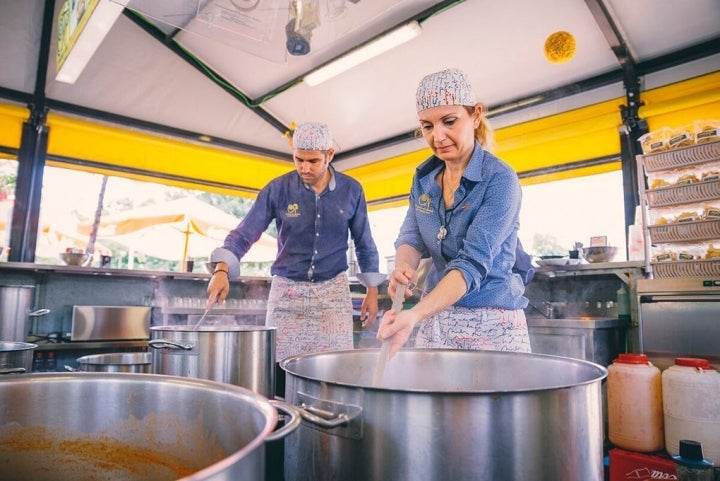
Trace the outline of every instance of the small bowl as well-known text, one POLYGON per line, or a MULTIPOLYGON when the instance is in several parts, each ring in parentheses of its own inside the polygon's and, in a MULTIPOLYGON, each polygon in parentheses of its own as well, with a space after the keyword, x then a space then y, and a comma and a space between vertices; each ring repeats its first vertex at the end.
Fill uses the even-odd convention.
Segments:
POLYGON ((544 256, 537 261, 538 265, 543 266, 565 266, 568 262, 568 258, 564 257, 554 257, 544 256))
POLYGON ((72 253, 62 252, 59 256, 62 261, 67 265, 72 266, 81 266, 85 265, 88 261, 91 256, 87 253, 72 253))
POLYGON ((598 263, 611 262, 615 257, 617 253, 618 248, 614 246, 595 246, 591 247, 587 247, 583 248, 584 257, 588 262, 593 263, 598 263))

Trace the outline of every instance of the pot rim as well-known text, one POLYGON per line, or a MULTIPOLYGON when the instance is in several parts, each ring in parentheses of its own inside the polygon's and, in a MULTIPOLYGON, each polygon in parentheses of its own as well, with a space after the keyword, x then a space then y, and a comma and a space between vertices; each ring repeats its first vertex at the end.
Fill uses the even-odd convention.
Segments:
MULTIPOLYGON (((607 377, 607 369, 601 365, 585 360, 567 357, 536 353, 524 353, 500 351, 490 351, 451 349, 404 348, 397 354, 418 352, 440 354, 444 353, 469 356, 487 354, 503 357, 542 359, 549 361, 561 361, 583 366, 596 372, 591 379, 569 383, 561 383, 549 386, 521 388, 517 389, 466 389, 460 390, 452 388, 432 389, 399 388, 368 385, 324 379, 316 376, 293 372, 292 367, 287 365, 309 358, 324 357, 332 357, 372 351, 379 353, 380 348, 370 348, 339 351, 328 351, 297 355, 282 360, 279 365, 287 374, 306 380, 323 383, 324 385, 385 391, 447 395, 488 395, 534 393, 576 387, 593 384, 601 381, 607 377)), ((388 366, 393 362, 389 359, 388 366)))
POLYGON ((187 481, 207 479, 228 469, 256 449, 264 445, 268 436, 273 432, 278 421, 278 412, 268 399, 261 395, 243 387, 205 379, 190 378, 156 374, 112 372, 54 372, 52 373, 30 373, 22 376, 0 377, 0 387, 2 383, 49 382, 88 382, 93 379, 100 380, 112 380, 112 382, 137 384, 148 383, 159 383, 186 386, 209 390, 218 394, 244 400, 263 412, 265 416, 266 423, 261 432, 243 447, 217 462, 206 467, 186 477, 180 478, 176 481, 187 481))
POLYGON ((39 345, 31 343, 16 341, 0 341, 0 352, 20 351, 36 349, 39 345))
POLYGON ((104 366, 117 365, 138 365, 151 364, 151 352, 123 352, 121 353, 109 353, 89 355, 83 356, 76 359, 77 364, 92 365, 100 365, 104 366), (121 362, 117 361, 108 362, 109 359, 112 359, 117 356, 124 357, 129 357, 128 362, 121 362), (140 358, 140 361, 132 361, 132 358, 140 358))
POLYGON ((277 330, 277 328, 268 326, 254 325, 201 325, 194 329, 194 326, 178 325, 168 325, 166 326, 151 326, 149 330, 154 331, 192 332, 244 332, 267 331, 277 330))

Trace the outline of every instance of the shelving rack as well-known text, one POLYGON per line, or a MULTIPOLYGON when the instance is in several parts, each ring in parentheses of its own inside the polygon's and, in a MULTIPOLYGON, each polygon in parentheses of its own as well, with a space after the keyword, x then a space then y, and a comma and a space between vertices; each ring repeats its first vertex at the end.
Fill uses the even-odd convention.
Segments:
POLYGON ((707 167, 715 163, 720 163, 720 142, 710 142, 658 153, 638 155, 636 159, 638 164, 638 178, 645 244, 645 271, 650 278, 720 278, 720 258, 708 257, 688 259, 679 258, 664 260, 652 259, 652 245, 672 244, 682 246, 703 242, 714 243, 720 246, 720 216, 703 218, 699 216, 686 221, 679 221, 650 225, 649 213, 651 209, 670 207, 680 208, 700 203, 706 203, 720 208, 720 176, 711 176, 706 179, 656 188, 648 188, 646 180, 650 174, 672 173, 678 169, 686 169, 707 167))

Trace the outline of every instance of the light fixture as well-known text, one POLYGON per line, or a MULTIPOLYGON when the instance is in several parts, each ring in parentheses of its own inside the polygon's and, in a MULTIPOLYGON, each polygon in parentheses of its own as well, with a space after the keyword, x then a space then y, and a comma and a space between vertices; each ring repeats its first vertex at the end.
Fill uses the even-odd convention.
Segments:
POLYGON ((409 41, 419 35, 423 31, 420 25, 416 20, 394 29, 368 42, 304 76, 303 81, 310 86, 315 86, 360 64, 383 53, 409 41))
POLYGON ((129 0, 96 0, 89 2, 80 2, 87 5, 86 10, 82 12, 72 11, 71 5, 75 2, 67 0, 62 8, 58 21, 57 73, 55 79, 60 82, 74 84, 101 42, 123 10, 129 0))

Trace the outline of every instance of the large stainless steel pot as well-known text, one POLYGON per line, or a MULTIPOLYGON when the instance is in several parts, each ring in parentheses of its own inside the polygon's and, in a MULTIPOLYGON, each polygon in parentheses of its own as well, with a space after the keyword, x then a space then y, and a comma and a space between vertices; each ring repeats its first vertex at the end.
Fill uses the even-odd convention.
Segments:
POLYGON ((45 315, 51 311, 47 309, 41 309, 31 312, 33 295, 35 286, 29 285, 0 285, 0 339, 7 341, 15 341, 22 342, 26 341, 28 334, 28 322, 30 317, 35 317, 45 315))
POLYGON ((246 388, 204 380, 134 373, 51 373, 0 377, 0 463, 3 480, 24 481, 61 481, 83 479, 134 481, 199 480, 226 481, 264 479, 265 442, 283 437, 296 428, 299 421, 297 410, 279 401, 270 401, 246 388), (286 411, 297 419, 274 431, 278 417, 276 408, 286 411))
POLYGON ((119 372, 142 373, 151 373, 151 354, 147 352, 134 352, 132 353, 113 353, 90 355, 80 357, 76 359, 80 370, 87 372, 119 372))
POLYGON ((269 398, 273 398, 275 394, 275 328, 254 325, 210 326, 190 327, 189 326, 151 326, 151 339, 149 344, 152 349, 152 373, 207 379, 236 385, 248 388, 269 398))
POLYGON ((33 359, 34 350, 38 347, 36 344, 21 342, 14 342, 0 341, 0 374, 6 374, 17 373, 19 374, 31 372, 33 359))
POLYGON ((303 355, 283 360, 280 365, 286 372, 286 401, 302 408, 304 421, 299 429, 285 439, 285 481, 346 479, 411 481, 426 480, 506 480, 601 481, 603 477, 603 433, 601 383, 607 374, 606 368, 586 361, 554 356, 485 351, 406 349, 389 361, 381 387, 373 387, 373 376, 378 357, 377 349, 303 355))

